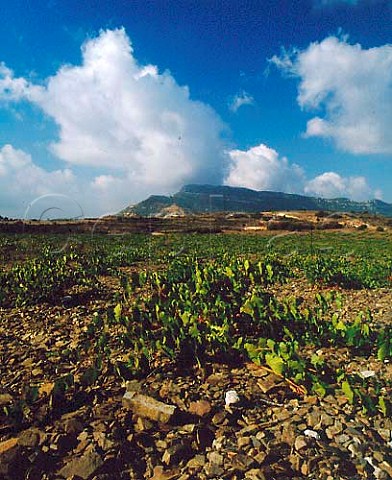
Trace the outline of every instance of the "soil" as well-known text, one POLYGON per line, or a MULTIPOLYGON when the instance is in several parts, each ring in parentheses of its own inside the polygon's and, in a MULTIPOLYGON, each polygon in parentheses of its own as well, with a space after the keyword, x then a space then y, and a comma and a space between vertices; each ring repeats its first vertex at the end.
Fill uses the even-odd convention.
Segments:
MULTIPOLYGON (((289 383, 267 370, 249 363, 227 364, 213 359, 201 368, 182 368, 165 361, 149 375, 125 385, 113 371, 104 367, 96 382, 89 382, 84 372, 92 365, 91 349, 85 348, 86 332, 96 312, 104 312, 113 305, 113 297, 120 289, 117 280, 102 276, 100 289, 70 291, 56 303, 0 310, 0 478, 9 479, 155 479, 326 479, 392 479, 392 420, 377 413, 373 416, 363 413, 357 405, 350 405, 344 394, 328 395, 321 399, 316 396, 294 392, 289 383), (137 415, 128 407, 122 406, 125 390, 135 391, 177 408, 170 421, 157 422, 147 415, 137 415), (68 385, 64 394, 54 391, 59 386, 55 382, 73 374, 74 384, 68 385), (235 389, 241 401, 225 406, 225 392, 235 389)), ((361 311, 372 310, 374 324, 389 325, 392 319, 392 291, 386 288, 370 290, 340 290, 345 300, 343 308, 347 318, 353 318, 361 311)), ((367 360, 350 354, 347 349, 326 349, 321 353, 337 368, 344 363, 351 372, 369 371, 383 382, 391 379, 392 365, 372 358, 367 360)), ((302 296, 305 305, 311 305, 317 289, 301 278, 283 285, 270 287, 277 297, 302 296)))

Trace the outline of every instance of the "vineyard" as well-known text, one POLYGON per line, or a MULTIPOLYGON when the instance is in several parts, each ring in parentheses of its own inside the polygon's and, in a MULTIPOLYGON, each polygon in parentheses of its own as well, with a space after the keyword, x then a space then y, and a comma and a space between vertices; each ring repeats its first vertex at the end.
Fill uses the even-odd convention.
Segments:
POLYGON ((388 232, 320 232, 254 235, 229 234, 105 235, 0 235, 1 268, 0 273, 0 478, 145 478, 164 479, 219 478, 236 479, 313 478, 332 479, 392 478, 392 239, 388 232), (126 385, 178 409, 176 417, 166 425, 135 415, 121 405, 126 385), (241 400, 231 407, 225 406, 225 392, 235 389, 241 400))

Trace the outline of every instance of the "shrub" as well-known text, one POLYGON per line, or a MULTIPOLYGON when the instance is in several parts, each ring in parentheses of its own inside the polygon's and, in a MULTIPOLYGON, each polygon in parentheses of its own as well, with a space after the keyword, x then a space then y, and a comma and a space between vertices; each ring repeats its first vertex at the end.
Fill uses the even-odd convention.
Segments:
POLYGON ((337 221, 326 221, 328 222, 323 222, 317 225, 317 229, 321 230, 334 229, 340 229, 344 227, 345 226, 337 221))
POLYGON ((329 215, 328 212, 321 210, 317 212, 316 213, 316 217, 321 218, 327 217, 329 215))
POLYGON ((314 225, 310 222, 298 221, 290 219, 280 220, 269 221, 267 224, 267 230, 278 230, 297 231, 310 230, 314 229, 314 225))

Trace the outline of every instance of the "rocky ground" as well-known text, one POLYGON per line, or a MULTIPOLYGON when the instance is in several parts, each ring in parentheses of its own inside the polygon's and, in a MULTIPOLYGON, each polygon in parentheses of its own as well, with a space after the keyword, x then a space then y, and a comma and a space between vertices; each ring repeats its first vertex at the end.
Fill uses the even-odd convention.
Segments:
MULTIPOLYGON (((392 479, 392 419, 380 415, 365 415, 357 405, 350 405, 345 395, 327 395, 323 399, 293 391, 289 383, 266 369, 249 363, 228 365, 213 359, 202 368, 187 369, 165 362, 147 377, 124 384, 106 365, 97 379, 88 377, 93 374, 91 352, 85 345, 86 332, 95 312, 104 311, 111 303, 116 283, 109 280, 101 293, 77 292, 68 300, 60 299, 58 305, 45 304, 32 307, 0 310, 0 479, 180 479, 327 479, 392 479), (237 403, 226 405, 225 394, 234 389, 240 398, 237 403), (123 401, 126 390, 131 401, 123 401), (151 399, 161 402, 155 405, 151 399)), ((374 312, 374 323, 389 323, 392 319, 392 293, 388 288, 368 291, 344 291, 346 315, 350 316, 368 307, 374 312)), ((353 372, 368 372, 386 381, 391 380, 392 366, 388 363, 350 356, 347 349, 322 352, 336 368, 344 364, 353 372)), ((316 292, 312 286, 299 282, 272 287, 277 296, 302 295, 309 303, 316 292)))

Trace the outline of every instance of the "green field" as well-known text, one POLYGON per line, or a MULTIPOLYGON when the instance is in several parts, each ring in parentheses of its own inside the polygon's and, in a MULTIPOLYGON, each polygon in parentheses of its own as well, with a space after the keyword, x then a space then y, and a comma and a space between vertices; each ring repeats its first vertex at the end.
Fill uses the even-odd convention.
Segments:
POLYGON ((136 379, 143 382, 163 371, 175 371, 177 378, 192 372, 195 378, 217 365, 253 365, 287 385, 286 397, 270 397, 273 401, 294 398, 319 402, 332 397, 339 400, 346 413, 368 419, 390 418, 392 410, 392 381, 388 364, 392 356, 391 292, 392 268, 392 238, 387 232, 283 234, 272 236, 270 232, 263 235, 232 234, 174 235, 67 236, 0 235, 1 270, 0 279, 1 350, 3 361, 1 372, 4 385, 13 385, 14 404, 3 406, 2 419, 18 431, 31 424, 45 400, 41 398, 43 385, 51 385, 46 399, 51 416, 57 409, 61 413, 80 405, 81 394, 102 389, 109 383, 136 379), (48 318, 59 323, 54 333, 60 339, 55 342, 48 337, 44 354, 23 346, 21 341, 31 327, 31 339, 49 328, 48 318), (28 371, 16 384, 6 366, 12 357, 15 366, 23 371, 27 355, 46 368, 44 377, 32 378, 28 371), (362 370, 373 371, 367 378, 362 375, 362 370), (13 338, 12 328, 22 332, 13 338), (18 356, 24 361, 16 366, 18 356))
POLYGON ((312 233, 308 234, 281 234, 276 236, 244 235, 166 235, 162 236, 140 235, 67 237, 63 236, 3 236, 0 240, 0 247, 4 261, 0 275, 0 304, 4 307, 18 307, 48 302, 59 303, 70 289, 87 289, 92 296, 100 294, 100 276, 118 278, 120 287, 113 297, 114 307, 94 318, 89 328, 97 356, 109 358, 114 344, 131 350, 130 358, 138 358, 125 364, 113 365, 116 371, 125 376, 148 374, 163 355, 173 362, 184 357, 200 365, 212 356, 223 355, 247 356, 257 363, 270 365, 272 369, 305 385, 306 389, 325 393, 329 383, 336 383, 336 377, 324 379, 306 373, 311 362, 318 362, 317 358, 303 359, 297 354, 301 345, 344 345, 368 355, 374 353, 384 357, 392 355, 392 340, 389 348, 389 330, 380 333, 369 328, 370 312, 362 312, 352 323, 344 323, 336 314, 336 307, 343 301, 341 292, 336 293, 335 288, 352 289, 390 287, 392 271, 392 238, 386 233, 312 233), (267 288, 274 284, 283 284, 295 278, 323 288, 323 292, 316 295, 316 306, 302 310, 299 306, 301 301, 294 296, 280 302, 267 288), (121 326, 121 334, 114 336, 103 333, 106 324, 121 326), (327 286, 332 291, 324 293, 327 286), (377 354, 374 345, 379 345, 377 354))
POLYGON ((90 235, 71 236, 57 235, 0 235, 1 270, 0 275, 1 289, 0 304, 22 305, 49 299, 59 294, 68 287, 95 281, 97 275, 109 272, 117 276, 121 267, 135 266, 142 271, 151 272, 160 267, 165 267, 173 262, 187 264, 195 260, 215 260, 225 257, 229 263, 239 258, 257 261, 277 260, 293 274, 299 269, 311 282, 321 282, 331 285, 339 285, 354 288, 388 286, 392 272, 392 237, 387 233, 334 233, 313 232, 309 233, 284 233, 276 235, 198 234, 189 235, 177 234, 157 236, 139 234, 114 236, 90 235))

